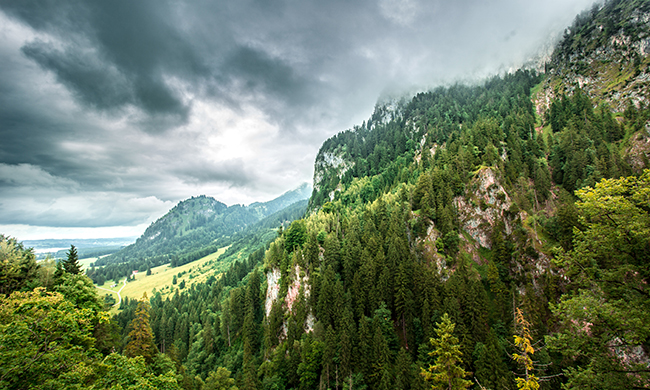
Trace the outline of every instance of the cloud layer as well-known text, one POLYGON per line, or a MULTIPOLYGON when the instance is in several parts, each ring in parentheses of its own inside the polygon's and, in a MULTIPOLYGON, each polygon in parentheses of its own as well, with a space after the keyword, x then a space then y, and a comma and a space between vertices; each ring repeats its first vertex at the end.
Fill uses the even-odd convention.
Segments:
POLYGON ((175 201, 203 193, 230 204, 266 200, 311 179, 313 159, 321 143, 328 137, 367 118, 380 95, 427 88, 458 80, 473 80, 521 65, 555 34, 561 32, 590 1, 543 0, 462 0, 292 1, 288 0, 192 1, 157 0, 94 2, 74 0, 0 1, 0 137, 0 224, 57 227, 96 227, 144 225, 163 214, 175 201))

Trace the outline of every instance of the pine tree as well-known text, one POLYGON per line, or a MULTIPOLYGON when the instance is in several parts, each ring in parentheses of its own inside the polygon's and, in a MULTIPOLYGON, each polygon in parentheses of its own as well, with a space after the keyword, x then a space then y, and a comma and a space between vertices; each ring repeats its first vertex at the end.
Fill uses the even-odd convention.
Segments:
POLYGON ((463 362, 461 358, 462 354, 458 338, 452 335, 456 324, 452 323, 447 313, 442 316, 442 322, 437 324, 438 328, 436 330, 437 338, 431 338, 430 341, 434 349, 429 355, 437 357, 434 365, 430 365, 428 369, 421 368, 421 374, 428 380, 433 380, 432 389, 441 390, 445 389, 448 390, 465 389, 471 386, 472 382, 464 379, 468 374, 461 366, 463 362))
POLYGON ((405 390, 410 388, 411 374, 411 359, 408 353, 404 348, 400 348, 400 350, 397 356, 395 364, 395 379, 394 388, 397 390, 405 390))
POLYGON ((401 327, 403 340, 404 340, 407 350, 409 347, 407 333, 407 325, 409 321, 412 304, 412 292, 410 288, 412 281, 412 277, 409 271, 406 261, 399 264, 398 273, 395 284, 395 308, 398 319, 399 326, 401 327))
POLYGON ((154 342, 153 332, 150 325, 149 305, 146 292, 139 302, 136 309, 136 315, 130 324, 131 330, 128 336, 129 340, 125 348, 124 353, 127 357, 144 356, 146 363, 151 363, 156 353, 158 352, 154 342))
POLYGON ((78 261, 78 256, 76 247, 72 244, 67 254, 67 259, 63 261, 63 267, 66 272, 73 274, 81 274, 81 266, 78 261))
POLYGON ((508 368, 503 360, 503 352, 495 333, 491 328, 484 343, 480 342, 476 344, 474 351, 474 363, 475 367, 474 378, 481 387, 489 389, 500 389, 509 388, 513 380, 512 374, 509 372, 508 368))

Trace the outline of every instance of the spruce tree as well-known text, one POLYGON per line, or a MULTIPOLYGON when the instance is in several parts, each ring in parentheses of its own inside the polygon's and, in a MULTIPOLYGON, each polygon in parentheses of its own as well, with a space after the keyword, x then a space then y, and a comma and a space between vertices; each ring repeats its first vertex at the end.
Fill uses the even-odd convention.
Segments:
POLYGON ((442 322, 437 324, 438 328, 436 330, 437 338, 431 338, 430 341, 434 349, 429 355, 437 357, 434 365, 430 365, 428 369, 421 368, 421 374, 428 380, 433 381, 432 389, 441 390, 445 389, 448 390, 465 389, 472 385, 472 381, 462 379, 469 374, 462 367, 462 355, 458 338, 452 335, 456 324, 452 323, 447 313, 442 316, 442 322))
POLYGON ((81 274, 81 266, 78 261, 78 256, 76 247, 72 244, 67 254, 67 259, 63 261, 63 267, 66 272, 73 274, 81 274))
POLYGON ((410 388, 411 376, 411 358, 408 353, 404 348, 400 348, 400 350, 397 356, 395 363, 395 376, 394 389, 399 390, 405 390, 410 388))

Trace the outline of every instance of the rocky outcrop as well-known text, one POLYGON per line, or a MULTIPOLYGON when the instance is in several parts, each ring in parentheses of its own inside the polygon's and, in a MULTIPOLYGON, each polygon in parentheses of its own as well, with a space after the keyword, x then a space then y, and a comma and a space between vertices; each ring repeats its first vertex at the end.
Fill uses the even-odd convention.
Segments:
POLYGON ((270 314, 273 303, 278 299, 280 288, 280 281, 281 273, 278 268, 274 268, 266 273, 267 283, 267 287, 265 303, 265 311, 267 318, 270 314))
POLYGON ((492 230, 499 221, 503 221, 506 228, 506 233, 510 234, 512 230, 511 224, 506 214, 512 205, 512 201, 498 179, 493 169, 489 167, 482 167, 471 182, 465 195, 454 199, 462 229, 467 232, 481 247, 491 248, 491 242, 490 238, 492 230))
POLYGON ((285 299, 285 305, 288 311, 291 312, 295 302, 299 297, 301 286, 303 289, 304 298, 308 298, 310 295, 310 287, 308 283, 309 279, 307 275, 301 269, 298 265, 295 265, 291 277, 292 282, 289 287, 285 299))
MULTIPOLYGON (((284 299, 283 309, 288 313, 293 314, 295 304, 302 292, 304 298, 308 299, 310 295, 309 277, 299 265, 295 265, 291 272, 290 278, 291 283, 288 287, 286 296, 280 298, 281 271, 277 268, 273 268, 266 272, 267 284, 265 307, 266 316, 269 317, 274 303, 280 299, 284 299)), ((305 321, 304 327, 306 332, 312 331, 315 323, 315 318, 311 312, 309 312, 305 321)), ((286 337, 286 320, 282 328, 282 337, 286 337)))
MULTIPOLYGON (((339 181, 348 170, 353 167, 353 163, 346 160, 344 151, 340 150, 333 151, 320 152, 315 161, 313 183, 313 187, 316 192, 320 191, 321 189, 332 175, 335 175, 339 181)), ((334 191, 331 191, 330 198, 333 198, 334 191)))

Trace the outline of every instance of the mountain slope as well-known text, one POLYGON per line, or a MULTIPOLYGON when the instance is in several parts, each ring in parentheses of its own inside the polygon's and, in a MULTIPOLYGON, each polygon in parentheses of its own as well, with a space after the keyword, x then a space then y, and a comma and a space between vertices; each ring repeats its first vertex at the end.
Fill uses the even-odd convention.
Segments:
POLYGON ((131 269, 137 269, 145 264, 145 268, 178 261, 182 259, 181 263, 187 262, 189 258, 197 258, 199 251, 205 252, 206 246, 215 249, 231 244, 236 233, 245 231, 249 227, 308 196, 310 189, 308 185, 304 184, 294 190, 289 191, 279 197, 268 202, 252 204, 248 206, 236 205, 228 206, 210 197, 205 196, 193 197, 179 203, 166 214, 150 225, 135 243, 110 256, 97 260, 96 266, 134 262, 131 269))
POLYGON ((607 1, 601 6, 595 6, 589 11, 578 16, 572 26, 565 31, 564 39, 558 44, 547 67, 547 78, 540 93, 537 97, 540 113, 548 110, 551 99, 558 98, 565 93, 571 94, 576 88, 581 88, 597 103, 606 102, 617 111, 622 112, 630 102, 636 105, 650 103, 650 94, 648 87, 650 76, 650 5, 647 1, 637 0, 633 1, 607 1))

